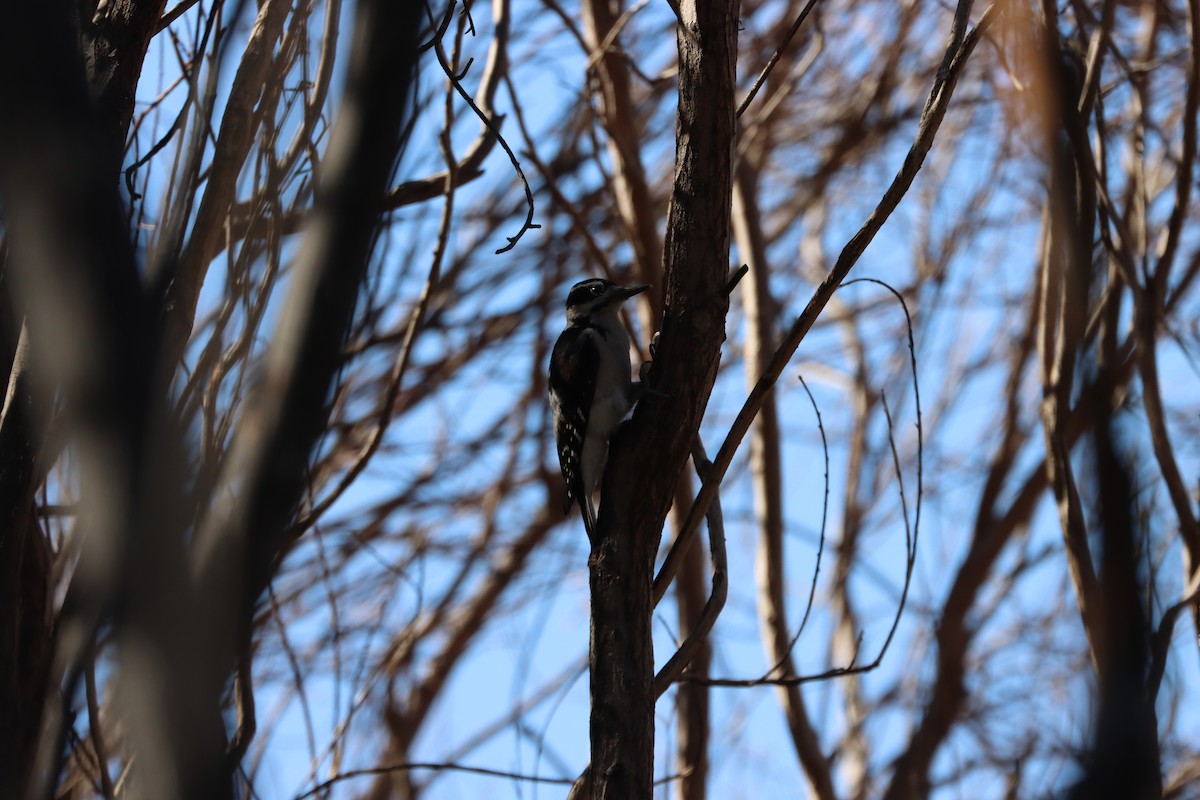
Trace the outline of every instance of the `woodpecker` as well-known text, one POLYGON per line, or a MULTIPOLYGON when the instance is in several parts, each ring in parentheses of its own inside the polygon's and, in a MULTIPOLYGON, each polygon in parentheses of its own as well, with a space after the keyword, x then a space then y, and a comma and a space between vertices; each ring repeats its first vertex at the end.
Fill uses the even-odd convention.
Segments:
POLYGON ((567 326, 558 338, 551 355, 548 386, 560 466, 567 490, 563 514, 569 514, 573 503, 578 501, 589 539, 593 541, 596 517, 592 496, 605 464, 609 438, 637 401, 637 385, 631 382, 630 340, 618 316, 619 310, 624 301, 647 289, 647 285, 623 287, 602 279, 588 279, 575 284, 569 292, 566 303, 567 326))

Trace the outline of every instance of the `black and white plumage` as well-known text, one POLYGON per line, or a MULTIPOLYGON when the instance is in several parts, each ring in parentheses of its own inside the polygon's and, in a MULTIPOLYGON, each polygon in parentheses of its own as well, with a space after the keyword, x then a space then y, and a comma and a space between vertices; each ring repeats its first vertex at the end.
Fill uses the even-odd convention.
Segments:
POLYGON ((563 513, 569 513, 574 502, 579 503, 589 539, 593 539, 596 517, 592 496, 606 461, 608 442, 611 434, 632 408, 635 401, 635 390, 630 378, 630 341, 618 315, 622 302, 648 288, 644 285, 623 287, 602 279, 588 279, 575 284, 568 295, 566 306, 567 326, 558 339, 552 352, 549 373, 549 398, 555 421, 555 435, 560 466, 567 490, 563 513))

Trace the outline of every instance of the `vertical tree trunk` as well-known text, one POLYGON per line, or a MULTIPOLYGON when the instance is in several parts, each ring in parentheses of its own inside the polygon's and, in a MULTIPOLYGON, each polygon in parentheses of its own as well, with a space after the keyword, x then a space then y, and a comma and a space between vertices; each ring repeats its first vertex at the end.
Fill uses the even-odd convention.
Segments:
POLYGON ((651 634, 653 564, 675 485, 685 465, 716 376, 729 301, 725 291, 728 263, 738 1, 681 3, 677 40, 679 53, 679 95, 675 179, 664 250, 666 297, 661 339, 649 381, 663 395, 647 398, 613 440, 602 496, 597 539, 590 561, 591 612, 591 797, 612 800, 637 800, 652 796, 654 736, 654 666, 651 634))
MULTIPOLYGON (((13 300, 6 249, 0 244, 0 352, 4 355, 0 375, 7 375, 0 425, 0 786, 19 797, 27 793, 39 733, 54 636, 50 595, 51 552, 34 512, 34 494, 37 488, 37 455, 43 444, 48 414, 36 413, 46 404, 35 400, 30 378, 28 333, 23 330, 24 305, 13 300)), ((97 129, 102 140, 96 146, 108 184, 115 188, 143 60, 164 3, 114 0, 94 19, 77 18, 82 6, 62 4, 41 18, 43 28, 25 25, 8 15, 5 23, 24 37, 51 37, 57 32, 43 26, 56 25, 63 31, 78 31, 97 129)), ((25 81, 30 65, 23 61, 21 71, 10 74, 10 81, 25 81)), ((0 112, 11 126, 14 113, 11 102, 5 102, 0 112)), ((60 55, 56 60, 67 69, 76 66, 60 55)))

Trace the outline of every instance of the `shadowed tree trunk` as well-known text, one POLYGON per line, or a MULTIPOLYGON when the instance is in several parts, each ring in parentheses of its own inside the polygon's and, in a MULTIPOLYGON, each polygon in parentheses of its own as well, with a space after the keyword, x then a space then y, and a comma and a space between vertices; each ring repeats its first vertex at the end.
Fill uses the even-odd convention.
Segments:
POLYGON ((738 0, 710 3, 687 0, 680 7, 676 178, 669 211, 664 251, 665 307, 660 343, 648 381, 662 396, 643 399, 630 422, 614 438, 602 493, 597 540, 589 562, 591 597, 591 797, 612 800, 651 797, 653 780, 654 702, 654 660, 650 636, 653 566, 666 514, 715 381, 729 300, 724 290, 728 275, 731 174, 738 0))

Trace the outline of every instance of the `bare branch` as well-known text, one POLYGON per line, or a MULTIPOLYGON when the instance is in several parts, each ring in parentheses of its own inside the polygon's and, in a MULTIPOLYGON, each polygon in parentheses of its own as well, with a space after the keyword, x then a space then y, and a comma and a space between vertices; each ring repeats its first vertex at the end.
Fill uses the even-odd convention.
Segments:
POLYGON ((736 114, 738 118, 742 116, 753 100, 771 72, 779 61, 783 53, 815 5, 818 0, 809 0, 801 10, 779 46, 772 55, 738 108, 736 114))

